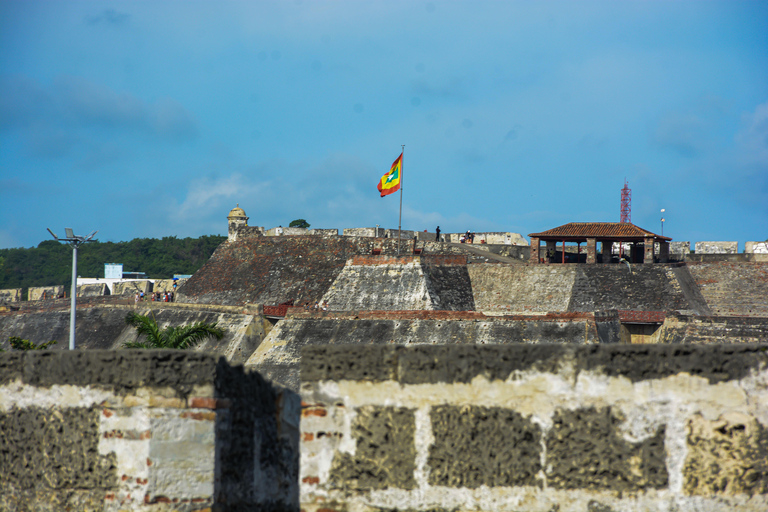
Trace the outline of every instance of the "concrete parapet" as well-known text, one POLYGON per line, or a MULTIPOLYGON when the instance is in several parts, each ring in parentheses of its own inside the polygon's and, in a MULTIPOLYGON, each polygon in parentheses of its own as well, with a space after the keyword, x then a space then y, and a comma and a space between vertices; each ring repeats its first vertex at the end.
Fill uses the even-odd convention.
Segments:
POLYGON ((99 296, 110 295, 109 286, 105 283, 91 283, 77 286, 77 297, 92 297, 99 296))
POLYGON ((0 289, 0 303, 11 302, 20 302, 22 299, 22 288, 16 288, 12 289, 0 289))
MULTIPOLYGON (((474 244, 508 245, 529 246, 529 242, 519 233, 505 232, 482 232, 475 233, 474 244)), ((466 233, 445 233, 443 236, 446 242, 459 243, 461 238, 466 233)))
POLYGON ((738 242, 726 242, 705 241, 701 242, 696 242, 695 247, 695 254, 738 254, 738 242))
POLYGON ((266 377, 291 389, 298 389, 299 383, 298 369, 303 347, 332 344, 353 348, 360 345, 379 346, 395 343, 420 345, 449 344, 474 345, 502 345, 518 343, 556 343, 573 344, 616 343, 619 338, 618 314, 571 313, 547 315, 510 315, 489 317, 477 312, 463 311, 368 311, 338 312, 332 311, 315 313, 294 308, 285 319, 276 324, 246 363, 246 367, 255 369, 266 377))
POLYGON ((344 228, 342 232, 344 236, 373 237, 383 237, 385 230, 382 228, 344 228))
POLYGON ((0 354, 0 466, 0 510, 59 511, 63 510, 168 511, 192 512, 210 508, 288 510, 297 508, 297 463, 299 404, 296 394, 275 388, 255 373, 246 373, 210 355, 181 351, 125 351, 55 351, 0 354))
POLYGON ((133 280, 131 281, 127 281, 117 282, 113 284, 113 295, 119 295, 123 296, 134 295, 142 292, 146 295, 152 291, 153 283, 149 280, 133 280))
POLYGON ((758 242, 752 241, 748 241, 745 245, 745 253, 758 254, 764 254, 768 255, 768 241, 758 242))
POLYGON ((560 512, 653 510, 755 512, 768 509, 768 417, 764 405, 768 397, 764 382, 768 377, 768 345, 626 346, 520 345, 488 346, 378 346, 317 346, 303 349, 301 368, 302 419, 301 424, 300 502, 302 510, 444 510, 560 512))
POLYGON ((336 236, 340 235, 338 229, 334 228, 335 229, 310 229, 309 232, 310 235, 329 236, 336 236))
POLYGON ((266 231, 265 236, 297 236, 310 234, 308 228, 291 227, 275 227, 277 228, 272 228, 266 231))
POLYGON ((44 300, 59 298, 64 298, 65 292, 69 290, 63 286, 49 286, 47 287, 30 287, 28 290, 28 300, 31 301, 44 300))
POLYGON ((681 257, 686 256, 690 254, 690 242, 687 241, 683 242, 669 242, 669 250, 670 256, 681 257))

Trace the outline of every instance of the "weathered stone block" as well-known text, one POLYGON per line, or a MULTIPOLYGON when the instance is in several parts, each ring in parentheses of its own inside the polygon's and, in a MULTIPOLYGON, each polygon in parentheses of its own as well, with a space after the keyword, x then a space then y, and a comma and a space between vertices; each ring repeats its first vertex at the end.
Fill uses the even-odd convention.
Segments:
POLYGON ((432 407, 430 414, 434 443, 430 446, 428 464, 430 468, 429 485, 476 488, 482 485, 491 487, 537 485, 536 475, 541 468, 541 434, 540 427, 516 412, 498 407, 458 406, 445 406, 432 407))
POLYGON ((649 488, 665 488, 668 484, 668 475, 665 460, 666 454, 664 444, 665 427, 660 427, 653 436, 638 443, 632 443, 622 438, 617 429, 622 419, 613 414, 610 406, 602 409, 589 408, 572 410, 557 410, 554 416, 552 428, 546 438, 547 458, 547 486, 559 489, 577 489, 631 491, 649 488))
POLYGON ((358 409, 352 424, 352 434, 357 443, 355 454, 337 453, 332 463, 330 478, 333 485, 344 489, 384 489, 390 487, 405 489, 413 489, 416 484, 414 476, 415 466, 415 457, 414 436, 415 430, 414 413, 412 409, 393 407, 364 406, 358 409))
POLYGON ((76 488, 90 490, 104 490, 116 486, 117 478, 114 452, 106 456, 98 454, 100 407, 48 409, 29 407, 0 413, 0 472, 0 487, 48 492, 55 490, 76 488))
POLYGON ((739 413, 731 413, 720 416, 717 420, 708 420, 699 414, 691 418, 687 425, 687 441, 688 455, 683 469, 685 493, 693 495, 707 495, 763 494, 768 493, 768 429, 753 417, 739 413))
POLYGON ((722 241, 702 241, 700 242, 696 242, 695 247, 695 254, 738 254, 738 242, 722 241))

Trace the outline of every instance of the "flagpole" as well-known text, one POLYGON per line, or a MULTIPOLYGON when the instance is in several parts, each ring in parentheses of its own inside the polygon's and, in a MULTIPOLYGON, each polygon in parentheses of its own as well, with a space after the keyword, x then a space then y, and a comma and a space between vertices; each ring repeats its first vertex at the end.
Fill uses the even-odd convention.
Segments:
POLYGON ((404 145, 402 145, 401 159, 400 180, 400 205, 399 214, 398 235, 398 239, 397 254, 400 255, 401 237, 401 231, 402 209, 403 187, 403 177, 404 171, 403 167, 404 153, 404 145))

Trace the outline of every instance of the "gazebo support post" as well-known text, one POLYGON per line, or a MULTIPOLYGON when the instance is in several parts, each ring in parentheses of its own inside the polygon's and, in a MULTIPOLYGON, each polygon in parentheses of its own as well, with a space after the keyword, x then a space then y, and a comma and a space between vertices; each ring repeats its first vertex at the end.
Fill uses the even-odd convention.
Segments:
POLYGON ((587 247, 586 264, 595 264, 597 261, 596 255, 597 251, 596 248, 597 242, 595 238, 587 238, 587 247))
POLYGON ((646 237, 644 240, 644 254, 643 263, 650 264, 654 263, 654 238, 650 237, 646 237))
POLYGON ((530 253, 529 262, 539 264, 537 263, 541 263, 540 256, 540 239, 535 237, 531 237, 531 246, 530 253))

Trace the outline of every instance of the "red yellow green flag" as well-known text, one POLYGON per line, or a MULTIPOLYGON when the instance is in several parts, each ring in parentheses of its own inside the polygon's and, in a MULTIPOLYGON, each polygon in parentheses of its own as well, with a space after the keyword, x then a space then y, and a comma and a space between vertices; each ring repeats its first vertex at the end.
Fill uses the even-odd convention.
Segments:
POLYGON ((402 166, 402 162, 403 154, 401 154, 392 165, 390 171, 382 176, 377 187, 382 197, 386 195, 394 193, 400 189, 402 166))

